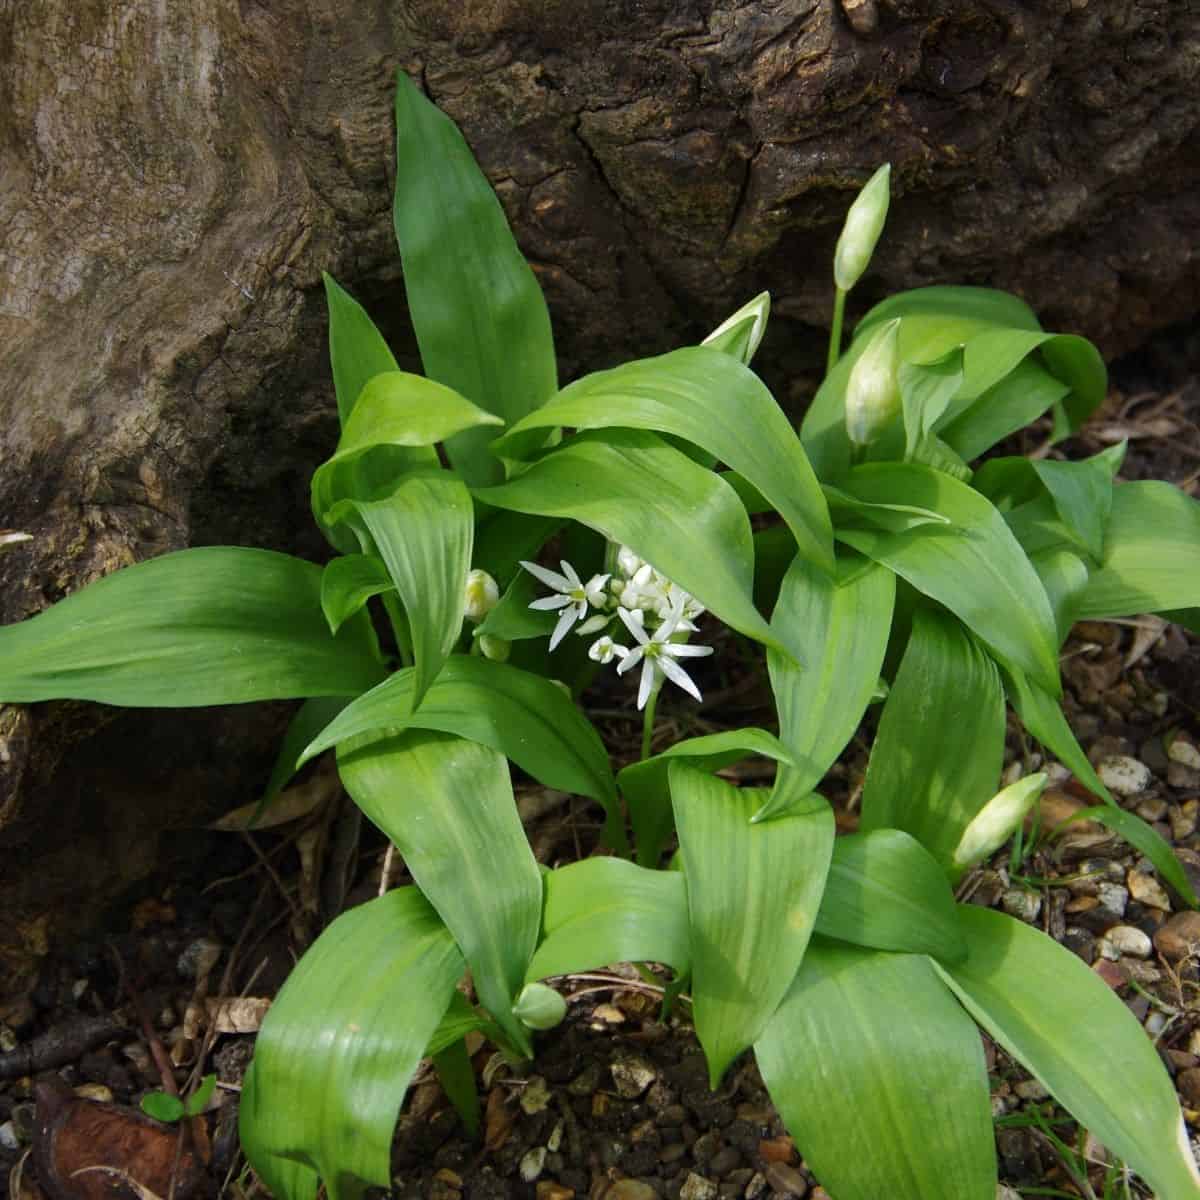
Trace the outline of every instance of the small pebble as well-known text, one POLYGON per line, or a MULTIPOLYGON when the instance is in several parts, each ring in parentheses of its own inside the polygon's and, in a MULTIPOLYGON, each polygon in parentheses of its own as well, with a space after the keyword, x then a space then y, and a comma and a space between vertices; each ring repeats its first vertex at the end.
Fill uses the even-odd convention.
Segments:
POLYGON ((1200 749, 1184 736, 1176 736, 1169 744, 1167 748, 1167 755, 1169 759, 1193 770, 1200 771, 1200 749))
POLYGON ((714 1177, 723 1178, 739 1167, 742 1160, 741 1155, 737 1149, 731 1146, 727 1146, 718 1152, 709 1163, 708 1168, 714 1177))
POLYGON ((18 1042, 16 1034, 7 1024, 0 1022, 0 1052, 9 1053, 17 1048, 18 1042))
POLYGON ((1200 815, 1200 800, 1190 798, 1177 808, 1171 808, 1169 815, 1170 825, 1173 838, 1179 840, 1189 837, 1195 833, 1200 815))
POLYGON ((1166 1026, 1168 1018, 1162 1011, 1155 1009, 1150 1012, 1143 1023, 1143 1025, 1147 1032, 1152 1038, 1158 1036, 1166 1026))
POLYGON ((718 1187, 717 1183, 693 1172, 689 1172, 680 1190, 680 1200, 716 1200, 718 1193, 718 1187))
POLYGON ((662 1147, 658 1156, 661 1163, 665 1165, 669 1165, 682 1159, 687 1153, 687 1147, 681 1142, 673 1142, 662 1147))
POLYGON ((758 1145, 758 1154, 766 1162, 778 1162, 789 1163, 795 1160, 796 1155, 793 1140, 789 1135, 781 1135, 768 1140, 761 1140, 758 1145))
POLYGON ((710 1131, 697 1138, 692 1147, 692 1156, 697 1163, 704 1164, 713 1158, 722 1147, 722 1136, 716 1131, 710 1131))
POLYGON ((622 1179, 612 1184, 603 1194, 603 1200, 659 1200, 656 1191, 646 1183, 631 1179, 622 1179))
POLYGON ((572 1200, 575 1194, 573 1189, 564 1186, 552 1180, 539 1180, 536 1185, 536 1200, 572 1200))
POLYGON ((582 1070, 578 1076, 569 1083, 567 1089, 572 1095, 583 1096, 590 1096, 599 1088, 601 1080, 602 1068, 598 1062, 591 1062, 582 1070))
POLYGON ((559 1149, 561 1145, 564 1132, 564 1122, 560 1119, 553 1128, 546 1142, 547 1150, 551 1153, 556 1153, 559 1149))
POLYGON ((624 1054, 614 1058, 610 1068, 617 1093, 623 1098, 633 1099, 642 1095, 657 1078, 657 1071, 646 1059, 634 1054, 624 1054))
POLYGON ((767 1166, 764 1173, 767 1182, 775 1192, 790 1196, 803 1197, 808 1194, 808 1182, 798 1169, 787 1164, 781 1163, 772 1163, 767 1166))
POLYGON ((75 1094, 81 1098, 103 1103, 111 1103, 114 1099, 112 1091, 105 1085, 98 1083, 84 1083, 74 1089, 75 1094))
POLYGON ((746 1185, 743 1195, 746 1200, 756 1200, 767 1190, 767 1183, 764 1175, 760 1172, 755 1172, 746 1185))
POLYGON ((1042 902, 1041 896, 1037 893, 1014 887, 1006 890, 1001 897, 1001 902, 1005 912, 1014 917, 1027 923, 1033 923, 1037 918, 1041 910, 1042 902))
POLYGON ((525 1183, 530 1183, 538 1179, 544 1169, 547 1153, 547 1149, 543 1146, 530 1150, 521 1158, 518 1169, 520 1177, 525 1183))
POLYGON ((539 1075, 535 1075, 530 1077, 520 1094, 520 1106, 523 1112, 529 1115, 534 1115, 545 1110, 550 1103, 551 1095, 545 1078, 539 1075))
POLYGON ((1137 814, 1145 820, 1152 823, 1163 820, 1167 816, 1168 808, 1167 801, 1161 797, 1153 796, 1141 801, 1136 810, 1137 814))
POLYGON ((1127 888, 1119 884, 1105 881, 1098 884, 1096 896, 1101 906, 1120 917, 1124 915, 1130 894, 1127 888))
POLYGON ((1154 943, 1159 952, 1167 959, 1175 961, 1183 958, 1200 946, 1200 911, 1186 910, 1170 917, 1154 934, 1154 943))
POLYGON ((1095 769, 1101 780, 1112 792, 1125 796, 1135 796, 1146 790, 1152 782, 1152 774, 1148 766, 1139 760, 1127 755, 1114 755, 1102 759, 1095 769))
POLYGON ((14 1106, 11 1112, 11 1119, 19 1139, 24 1142, 32 1142, 37 1123, 35 1103, 21 1103, 14 1106))
POLYGON ((1176 1085, 1179 1092, 1189 1107, 1194 1108, 1200 1107, 1200 1068, 1192 1068, 1180 1072, 1176 1078, 1176 1085))
POLYGON ((618 1025, 623 1023, 626 1019, 625 1013, 615 1006, 610 1004, 599 1004, 593 1011, 593 1018, 606 1025, 618 1025))
POLYGON ((12 1119, 0 1124, 0 1150, 15 1151, 19 1149, 21 1144, 12 1119))
POLYGON ((221 943, 207 937, 201 937, 190 943, 180 954, 176 966, 179 975, 185 978, 197 978, 210 972, 220 956, 222 949, 221 943))
POLYGON ((1146 906, 1168 912, 1171 908, 1170 899, 1165 889, 1155 876, 1138 870, 1131 870, 1127 877, 1129 895, 1136 901, 1146 906))
POLYGON ((1114 961, 1124 955, 1142 959, 1148 958, 1152 951, 1152 943, 1150 937, 1138 928, 1128 925, 1117 925, 1107 931, 1099 941, 1099 951, 1102 956, 1114 961))
POLYGON ((1184 790, 1194 790, 1200 786, 1200 772, 1177 762, 1169 762, 1167 770, 1167 782, 1172 787, 1184 790))

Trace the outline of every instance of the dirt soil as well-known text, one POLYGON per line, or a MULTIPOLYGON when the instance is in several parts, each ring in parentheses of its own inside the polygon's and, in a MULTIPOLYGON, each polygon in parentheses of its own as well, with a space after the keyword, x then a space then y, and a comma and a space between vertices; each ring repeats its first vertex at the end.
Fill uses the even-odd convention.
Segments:
MULTIPOLYGON (((0 1178, 9 1178, 12 1196, 36 1197, 35 1175, 49 1197, 131 1194, 118 1176, 92 1181, 108 1191, 76 1191, 65 1180, 68 1134, 84 1117, 112 1123, 86 1135, 163 1158, 162 1197, 176 1173, 176 1195, 250 1197, 258 1187, 236 1147, 236 1099, 263 1006, 247 1003, 215 1024, 207 997, 271 997, 304 947, 338 910, 376 894, 385 869, 394 885, 406 877, 320 771, 310 786, 308 815, 255 836, 199 831, 189 873, 153 881, 105 917, 92 941, 54 949, 26 1006, 0 1025, 0 1178), (108 1103, 133 1106, 169 1078, 184 1093, 210 1070, 220 1080, 206 1116, 189 1123, 185 1149, 178 1131, 135 1121, 108 1103), (45 1149, 55 1130, 58 1159, 45 1149)), ((751 1058, 736 1063, 717 1093, 710 1092, 685 1002, 664 1025, 655 990, 628 968, 617 966, 557 982, 570 1002, 567 1022, 538 1038, 536 1061, 523 1073, 499 1064, 488 1045, 474 1048, 485 1118, 481 1140, 469 1138, 427 1067, 409 1094, 395 1141, 394 1195, 415 1200, 656 1200, 767 1200, 822 1195, 777 1118, 751 1058)), ((1079 826, 1014 864, 1007 848, 963 883, 964 899, 1003 908, 1047 931, 1093 967, 1147 1027, 1176 1083, 1192 1135, 1200 1134, 1200 924, 1128 846, 1100 830, 1079 826)), ((1079 625, 1063 651, 1068 717, 1092 760, 1129 773, 1136 783, 1122 799, 1170 840, 1200 889, 1200 641, 1176 627, 1145 621, 1079 625)), ((1125 479, 1162 478, 1200 495, 1200 337, 1179 329, 1118 367, 1109 401, 1079 439, 1053 451, 1075 458, 1129 436, 1125 479)), ((986 1041, 1002 1180, 1019 1194, 1085 1195, 1044 1127, 1073 1144, 1076 1134, 1041 1088, 986 1041)), ((706 680, 704 705, 665 701, 654 741, 662 747, 682 736, 771 721, 768 693, 755 663, 736 663, 730 650, 706 680)), ((599 815, 580 801, 524 786, 518 796, 539 861, 558 866, 595 850, 599 815)), ((826 781, 842 832, 853 829, 871 729, 869 721, 826 781)), ((636 755, 639 726, 629 695, 611 690, 591 698, 593 714, 620 765, 636 755)), ((1088 799, 1062 772, 1043 801, 1042 824, 1052 826, 1088 799)), ((1031 770, 1042 761, 1014 726, 1009 759, 1031 770)), ((1091 1186, 1104 1196, 1103 1148, 1089 1144, 1091 1186)), ((1009 449, 1043 453, 1044 436, 1035 428, 1009 449)), ((763 783, 762 766, 743 764, 742 782, 763 783)))

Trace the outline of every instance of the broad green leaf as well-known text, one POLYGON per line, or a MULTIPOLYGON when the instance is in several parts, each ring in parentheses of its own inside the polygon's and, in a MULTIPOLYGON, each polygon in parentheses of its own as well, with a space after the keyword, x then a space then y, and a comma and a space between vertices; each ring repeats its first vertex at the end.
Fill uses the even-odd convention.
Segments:
POLYGON ((519 566, 520 560, 536 560, 541 548, 564 523, 561 519, 529 515, 514 511, 496 510, 490 512, 477 523, 473 566, 486 570, 504 587, 524 573, 519 566))
POLYGON ((435 1056, 462 1039, 469 1033, 478 1031, 495 1044, 499 1044, 503 1039, 503 1033, 482 1011, 474 1007, 457 988, 450 998, 450 1003, 426 1048, 426 1055, 435 1056))
MULTIPOLYGON (((676 743, 660 754, 626 766, 617 774, 617 782, 628 807, 636 841, 638 863, 645 867, 653 867, 658 864, 665 841, 671 833, 673 822, 668 773, 672 762, 686 760, 699 769, 713 772, 752 756, 770 758, 781 764, 793 762, 791 754, 779 739, 762 729, 750 727, 687 739, 676 743)), ((819 797, 813 797, 812 806, 825 805, 819 797)))
POLYGON ((578 521, 615 542, 627 545, 660 572, 690 593, 722 621, 757 641, 784 649, 752 603, 753 545, 748 517, 732 489, 719 476, 700 467, 652 433, 636 430, 612 430, 578 435, 546 455, 518 477, 501 486, 476 491, 477 498, 492 506, 578 521))
POLYGON ((917 589, 951 610, 1001 657, 1026 671, 1053 695, 1061 692, 1057 663, 1057 631, 1048 598, 1038 576, 998 511, 972 488, 941 473, 915 464, 880 463, 861 466, 848 473, 842 485, 850 494, 869 503, 905 502, 935 511, 950 519, 952 526, 923 525, 906 533, 890 534, 868 530, 838 530, 839 539, 890 568, 917 589))
POLYGON ((394 483, 412 470, 427 474, 438 469, 438 457, 432 447, 458 432, 480 426, 501 426, 502 420, 482 410, 455 391, 422 376, 395 370, 374 377, 365 385, 345 426, 333 455, 315 471, 311 484, 312 509, 320 524, 331 522, 331 512, 340 500, 375 500, 388 482, 394 483))
POLYGON ((710 1086, 715 1090, 731 1062, 759 1036, 791 984, 808 945, 829 866, 834 838, 833 811, 826 805, 802 815, 784 816, 765 824, 752 824, 750 819, 767 797, 762 789, 738 789, 679 760, 669 766, 669 780, 686 879, 691 937, 693 1019, 709 1066, 710 1086))
POLYGON ((516 810, 506 758, 492 748, 443 733, 411 730, 390 739, 339 746, 338 767, 347 790, 361 809, 396 845, 415 881, 454 936, 470 967, 479 999, 519 1052, 529 1054, 528 1034, 510 1011, 537 943, 542 897, 541 878, 516 810))
MULTIPOLYGON (((876 305, 865 314, 855 331, 855 341, 871 326, 899 317, 927 316, 940 319, 949 313, 964 321, 974 322, 981 326, 994 325, 1037 331, 1042 329, 1035 314, 1025 302, 1013 294, 997 289, 967 286, 932 286, 897 293, 876 305)), ((912 361, 930 361, 926 353, 912 361)))
POLYGON ((183 1101, 177 1096, 162 1092, 149 1092, 140 1099, 140 1107, 143 1112, 154 1119, 165 1123, 174 1123, 185 1115, 185 1107, 183 1101))
POLYGON ((1029 733, 1071 771, 1078 781, 1110 805, 1115 806, 1116 802, 1098 776, 1066 720, 1059 701, 1026 678, 1021 672, 1006 668, 1004 674, 1009 701, 1029 733))
POLYGON ((969 469, 936 432, 938 425, 963 381, 963 358, 961 350, 955 348, 940 360, 930 364, 902 363, 899 372, 905 440, 904 460, 925 464, 964 479, 970 476, 969 469))
POLYGON ((239 1126, 243 1150, 259 1176, 280 1200, 312 1200, 319 1175, 331 1200, 359 1197, 368 1185, 390 1187, 390 1145, 403 1096, 463 972, 463 957, 434 910, 416 888, 406 886, 343 914, 327 928, 292 971, 262 1024, 241 1099, 239 1126))
POLYGON ((526 972, 527 981, 579 972, 619 962, 661 962, 670 966, 682 977, 690 971, 690 949, 686 887, 682 873, 644 869, 620 858, 593 858, 546 873, 544 879, 545 895, 542 940, 526 972))
POLYGON ((1148 1035, 1114 992, 1077 957, 1034 929, 1006 915, 974 906, 959 906, 959 920, 969 946, 969 958, 959 965, 934 965, 974 1018, 1049 1089, 1058 1101, 1114 1155, 1136 1170, 1159 1196, 1173 1200, 1200 1197, 1200 1176, 1193 1160, 1173 1086, 1148 1035))
MULTIPOLYGON (((540 405, 557 390, 556 364, 549 316, 539 285, 514 240, 498 200, 454 123, 426 99, 403 71, 398 72, 395 111, 397 134, 397 174, 393 218, 402 259, 408 303, 426 374, 511 424, 540 405)), ((457 434, 446 443, 451 461, 471 486, 483 486, 503 478, 501 464, 487 449, 495 431, 479 427, 457 434)))
POLYGON ((1124 483, 1115 487, 1101 568, 1093 573, 1080 604, 1079 619, 1094 619, 1200 606, 1200 504, 1171 484, 1158 481, 1124 483))
POLYGON ((531 609, 529 604, 542 593, 537 582, 531 574, 523 571, 515 575, 497 604, 474 630, 474 636, 489 635, 511 641, 545 637, 549 638, 558 620, 558 612, 531 609))
POLYGON ((329 633, 320 605, 321 568, 300 559, 264 550, 210 546, 176 552, 117 571, 71 595, 49 609, 21 623, 0 628, 0 699, 11 703, 74 698, 121 706, 189 707, 315 696, 353 695, 375 685, 385 674, 373 632, 364 618, 350 620, 336 638, 329 633))
POLYGON ((1081 810, 1070 817, 1068 821, 1094 820, 1113 830, 1148 859, 1166 882, 1193 908, 1200 908, 1200 902, 1180 862, 1176 857, 1169 843, 1147 822, 1135 814, 1112 805, 1101 805, 1081 810))
POLYGON ((975 1027, 938 979, 927 958, 830 945, 815 938, 787 995, 755 1045, 756 1058, 769 1093, 805 1161, 832 1196, 848 1200, 995 1200, 996 1166, 987 1077, 981 1042, 975 1027))
POLYGON ((701 346, 684 348, 656 358, 632 362, 608 371, 591 374, 565 388, 545 405, 527 416, 496 444, 498 454, 527 429, 565 426, 588 431, 618 427, 653 431, 686 439, 713 455, 749 481, 781 515, 795 536, 800 554, 825 571, 833 570, 832 531, 823 495, 793 428, 762 381, 739 361, 715 349, 701 346))
POLYGON ((974 459, 1008 436, 1026 427, 1065 398, 1070 392, 1069 384, 1052 375, 1034 356, 1014 364, 1008 373, 982 392, 966 392, 967 402, 962 413, 952 412, 940 432, 945 441, 965 460, 974 459))
POLYGON ((373 555, 350 554, 336 556, 324 568, 321 580, 321 605, 331 632, 335 634, 345 621, 363 608, 369 599, 384 592, 394 591, 395 587, 382 561, 373 555))
POLYGON ((1062 521, 1073 531, 1092 558, 1099 560, 1103 557, 1106 529, 1111 511, 1113 494, 1113 480, 1123 457, 1125 443, 1120 443, 1117 457, 1106 451, 1085 460, 1075 462, 1048 460, 1034 461, 1033 468, 1051 496, 1062 521))
POLYGON ((836 582, 797 556, 785 577, 772 619, 773 627, 792 630, 792 641, 800 645, 809 669, 801 670, 787 657, 768 650, 767 662, 781 730, 781 738, 797 766, 780 765, 769 801, 754 818, 761 821, 785 811, 795 797, 804 797, 816 787, 856 731, 876 686, 889 639, 895 592, 894 574, 853 554, 841 559, 836 582))
POLYGON ((343 501, 334 512, 335 520, 340 510, 355 516, 368 531, 406 610, 414 657, 416 698, 418 703, 448 658, 461 634, 464 617, 466 579, 471 566, 474 525, 472 499, 463 482, 448 470, 406 476, 388 498, 374 501, 343 501))
POLYGON ((397 364, 386 342, 364 309, 327 272, 323 274, 329 317, 329 351, 341 426, 345 425, 363 388, 375 375, 398 370, 397 364))
POLYGON ((858 529, 898 534, 905 533, 925 525, 937 525, 949 528, 952 524, 949 518, 932 510, 909 504, 882 502, 865 502, 833 485, 824 485, 824 491, 840 537, 843 531, 858 529))
POLYGON ((943 869, 915 839, 898 829, 878 829, 872 832, 843 836, 835 839, 829 872, 815 924, 815 933, 861 946, 928 955, 951 962, 963 960, 967 947, 958 926, 954 898, 943 869))
POLYGON ((1053 612, 1059 645, 1063 644, 1076 621, 1080 602, 1089 580, 1089 569, 1081 557, 1067 549, 1062 548, 1054 550, 1044 550, 1030 555, 1030 560, 1045 590, 1053 612))
POLYGON ((917 839, 948 872, 952 869, 953 855, 965 828, 995 793, 1003 762, 1005 713, 1001 676, 994 662, 951 616, 922 608, 915 614, 912 633, 883 710, 865 778, 860 829, 864 832, 887 828, 902 829, 917 839))
POLYGON ((603 805, 610 817, 609 832, 622 844, 623 837, 608 754, 596 730, 580 710, 553 682, 515 667, 474 656, 452 655, 414 713, 414 673, 410 668, 395 673, 379 686, 354 701, 309 744, 302 756, 302 762, 343 741, 371 736, 389 736, 410 727, 452 734, 492 748, 511 759, 518 767, 548 787, 590 797, 603 805))

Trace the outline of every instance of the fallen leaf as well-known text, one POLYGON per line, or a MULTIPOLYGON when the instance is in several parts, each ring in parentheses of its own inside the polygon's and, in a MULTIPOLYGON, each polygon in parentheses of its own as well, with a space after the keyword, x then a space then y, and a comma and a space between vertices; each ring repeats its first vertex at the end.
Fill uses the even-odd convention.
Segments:
POLYGON ((210 997, 205 1000, 209 1026, 212 1031, 219 1034, 241 1034, 256 1033, 259 1029, 263 1019, 271 1004, 270 997, 210 997))

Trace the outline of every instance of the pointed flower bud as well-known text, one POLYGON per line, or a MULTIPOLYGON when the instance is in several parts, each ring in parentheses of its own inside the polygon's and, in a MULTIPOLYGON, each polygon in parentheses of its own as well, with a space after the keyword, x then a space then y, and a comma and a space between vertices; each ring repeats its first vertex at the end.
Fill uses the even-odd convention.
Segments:
POLYGON ((973 819, 964 831, 953 857, 954 867, 963 870, 983 860, 1001 846, 1014 833, 1028 811, 1041 795, 1047 784, 1048 776, 1040 772, 1026 776, 998 792, 973 819))
POLYGON ((496 581, 490 574, 481 569, 471 569, 467 576, 465 588, 465 616, 470 620, 476 622, 482 621, 498 602, 500 594, 496 581))
POLYGON ((854 444, 861 447, 870 444, 901 407, 901 397, 898 380, 899 364, 898 337, 900 318, 888 322, 875 332, 867 346, 854 363, 847 384, 845 398, 845 417, 848 436, 854 444))
POLYGON ((561 1023, 567 1012, 567 1003, 563 996, 552 988, 542 982, 534 982, 526 985, 522 990, 513 1006, 513 1014, 527 1027, 540 1030, 550 1029, 561 1023))
POLYGON ((889 204, 890 164, 883 164, 860 191, 850 208, 835 250, 834 279, 838 288, 848 292, 858 281, 867 268, 886 220, 889 204))
POLYGON ((503 663, 508 661, 511 653, 511 642, 505 639, 493 635, 483 634, 479 636, 479 647, 483 656, 492 661, 503 663))
POLYGON ((762 292, 731 315, 703 340, 703 345, 709 345, 740 360, 744 364, 749 365, 762 339, 770 309, 770 296, 768 292, 762 292))

